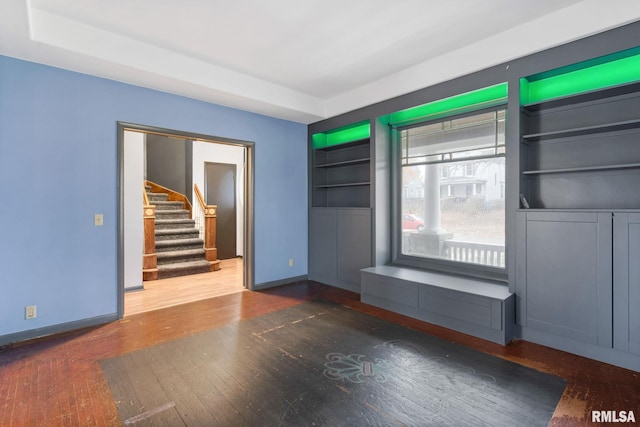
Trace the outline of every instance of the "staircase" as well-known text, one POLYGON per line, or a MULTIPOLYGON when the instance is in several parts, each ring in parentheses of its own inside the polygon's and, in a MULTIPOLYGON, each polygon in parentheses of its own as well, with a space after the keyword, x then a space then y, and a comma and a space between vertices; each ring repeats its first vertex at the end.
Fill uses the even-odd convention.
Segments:
POLYGON ((199 238, 199 232, 195 225, 195 221, 190 218, 189 211, 183 209, 183 203, 179 201, 167 201, 168 193, 152 192, 146 187, 149 203, 156 206, 155 215, 155 246, 157 259, 158 279, 182 276, 213 271, 214 264, 206 260, 203 240, 199 238))

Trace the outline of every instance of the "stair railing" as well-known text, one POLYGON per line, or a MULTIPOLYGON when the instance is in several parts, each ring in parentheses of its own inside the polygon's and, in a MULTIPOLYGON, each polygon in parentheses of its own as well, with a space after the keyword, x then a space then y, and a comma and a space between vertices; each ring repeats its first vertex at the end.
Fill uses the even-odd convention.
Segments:
POLYGON ((145 185, 151 188, 151 192, 167 193, 168 195, 167 201, 179 201, 183 203, 183 209, 189 211, 190 218, 192 215, 192 204, 185 195, 158 184, 151 181, 145 180, 145 185))
POLYGON ((217 222, 217 205, 207 205, 196 183, 194 185, 194 192, 199 202, 194 210, 193 218, 196 220, 196 224, 200 232, 201 237, 204 241, 205 257, 212 265, 212 270, 219 270, 219 262, 217 259, 216 234, 217 222))
POLYGON ((157 280, 158 276, 157 262, 157 258, 155 246, 155 212, 156 206, 150 204, 145 186, 143 186, 143 201, 144 242, 143 267, 143 281, 153 280, 157 280))

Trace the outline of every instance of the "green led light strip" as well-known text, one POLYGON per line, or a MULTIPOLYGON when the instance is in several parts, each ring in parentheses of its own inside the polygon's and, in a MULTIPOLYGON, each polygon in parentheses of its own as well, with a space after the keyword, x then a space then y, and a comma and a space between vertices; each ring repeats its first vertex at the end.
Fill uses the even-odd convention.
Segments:
POLYGON ((521 105, 535 103, 556 98, 628 83, 640 80, 640 48, 636 48, 621 52, 581 63, 575 64, 545 73, 521 79, 520 83, 521 97, 521 105))
POLYGON ((332 130, 327 132, 312 134, 312 145, 314 149, 325 148, 346 143, 368 138, 370 137, 370 125, 368 121, 366 121, 332 130))
POLYGON ((390 115, 390 123, 395 125, 402 124, 406 124, 413 121, 440 117, 470 111, 502 104, 506 102, 508 93, 508 83, 503 83, 472 91, 428 103, 396 112, 390 115))

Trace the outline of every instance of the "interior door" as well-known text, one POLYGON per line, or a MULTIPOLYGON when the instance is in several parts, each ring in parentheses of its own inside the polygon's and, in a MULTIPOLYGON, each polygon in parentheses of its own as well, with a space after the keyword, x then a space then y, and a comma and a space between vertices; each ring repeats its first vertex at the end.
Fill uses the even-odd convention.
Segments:
POLYGON ((227 259, 237 257, 236 238, 236 164, 216 163, 205 162, 205 198, 207 204, 217 205, 217 219, 216 242, 219 259, 227 259))

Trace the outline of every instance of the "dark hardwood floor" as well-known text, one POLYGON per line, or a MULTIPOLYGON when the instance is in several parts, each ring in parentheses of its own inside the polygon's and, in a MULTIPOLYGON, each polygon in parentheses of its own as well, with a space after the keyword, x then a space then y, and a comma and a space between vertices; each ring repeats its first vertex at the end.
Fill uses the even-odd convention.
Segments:
POLYGON ((252 318, 311 300, 331 301, 402 325, 567 379, 567 386, 550 423, 556 426, 590 425, 591 410, 634 411, 636 417, 640 416, 640 373, 627 370, 523 341, 516 341, 505 347, 359 303, 359 295, 313 282, 304 282, 260 292, 242 292, 135 315, 110 324, 17 344, 0 349, 0 426, 108 426, 121 424, 117 411, 99 361, 241 320, 252 318))

